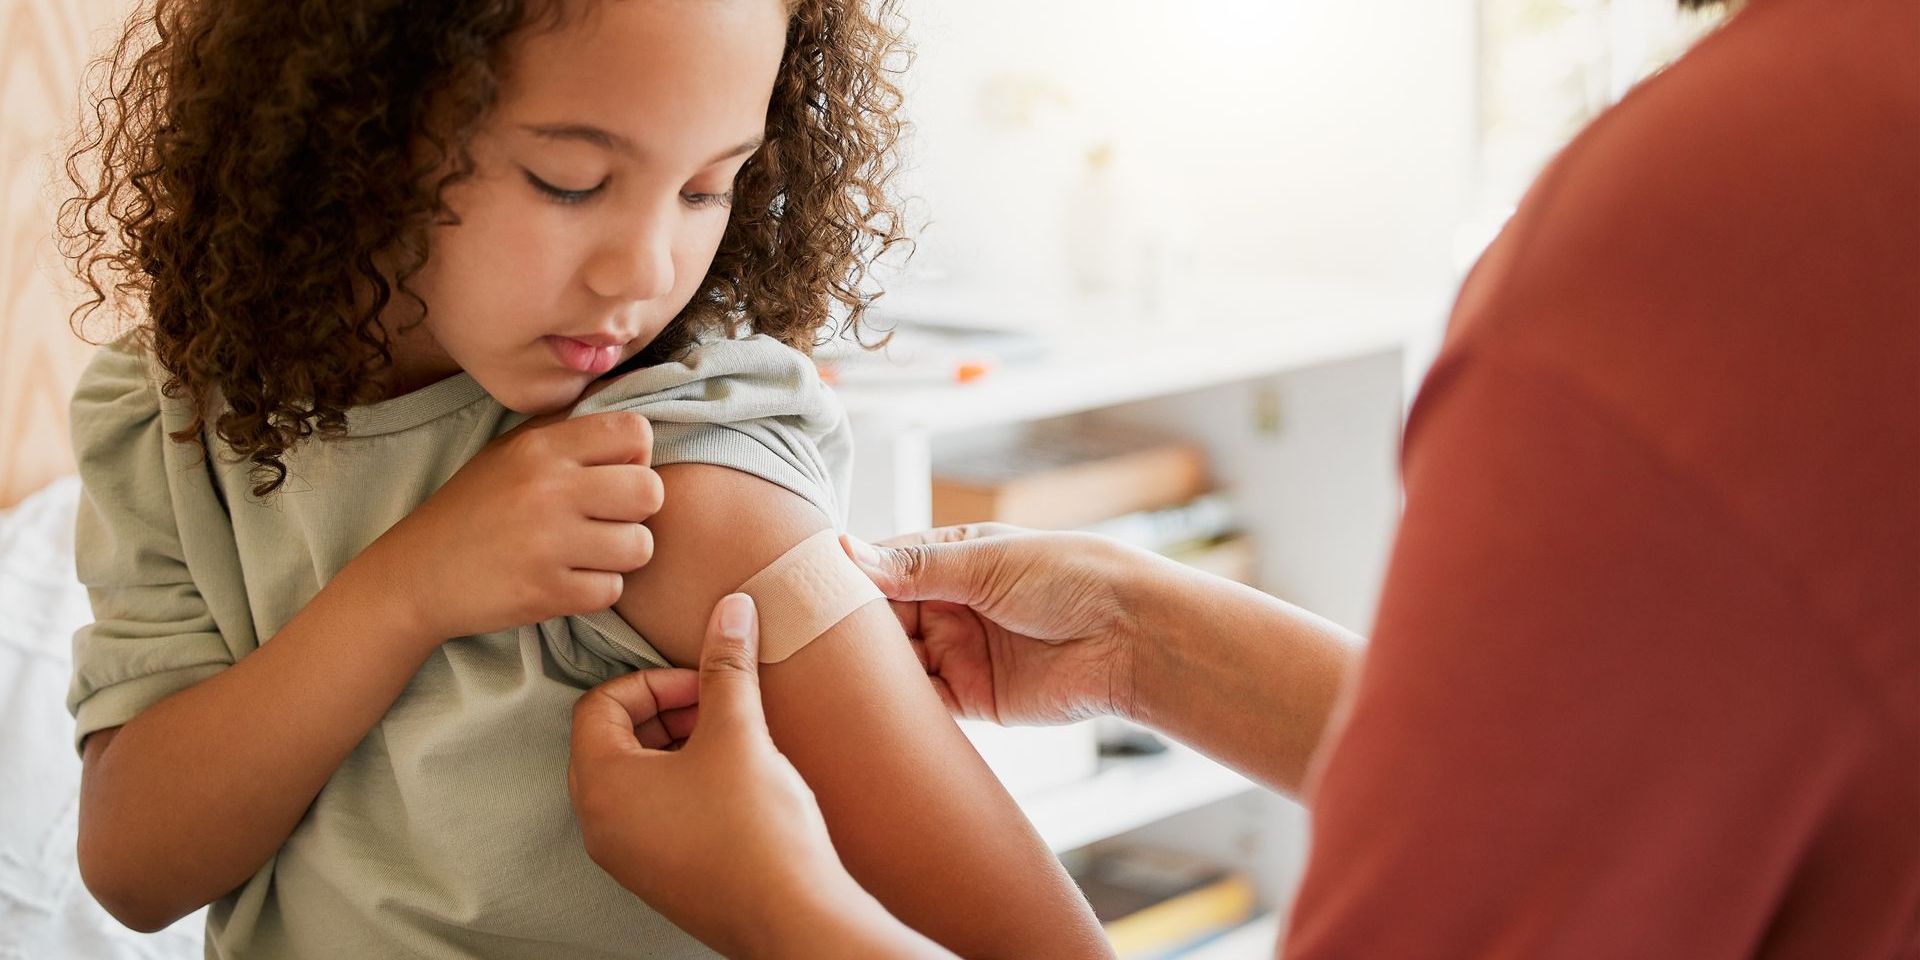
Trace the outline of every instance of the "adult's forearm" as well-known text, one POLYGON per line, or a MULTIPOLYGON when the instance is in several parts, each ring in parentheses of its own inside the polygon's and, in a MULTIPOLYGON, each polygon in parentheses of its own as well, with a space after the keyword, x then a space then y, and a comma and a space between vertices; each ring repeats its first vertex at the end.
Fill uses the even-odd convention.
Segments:
POLYGON ((153 706, 106 738, 89 737, 87 770, 82 795, 80 862, 88 887, 120 920, 138 929, 157 929, 238 887, 280 848, 331 774, 398 697, 436 643, 408 633, 403 605, 386 573, 367 564, 350 564, 272 639, 232 667, 153 706))
POLYGON ((1252 588, 1168 562, 1147 571, 1131 587, 1140 635, 1135 640, 1133 718, 1169 733, 1279 791, 1298 793, 1341 693, 1358 668, 1363 640, 1332 622, 1252 588))

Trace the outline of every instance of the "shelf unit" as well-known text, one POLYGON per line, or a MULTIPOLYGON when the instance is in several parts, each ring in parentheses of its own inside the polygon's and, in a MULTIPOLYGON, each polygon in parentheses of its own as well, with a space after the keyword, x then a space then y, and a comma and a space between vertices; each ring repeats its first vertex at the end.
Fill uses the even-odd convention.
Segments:
MULTIPOLYGON (((1000 369, 973 383, 842 387, 857 449, 849 530, 871 540, 929 526, 934 451, 962 451, 982 434, 1070 416, 1187 438, 1207 450, 1217 487, 1224 491, 1257 544, 1260 587, 1366 634, 1400 505, 1397 462, 1409 362, 1446 305, 1432 296, 1389 294, 1335 285, 1293 283, 1234 290, 1187 304, 1183 315, 1149 325, 1093 304, 1067 309, 1048 329, 1046 358, 1000 369)), ((1305 811, 1190 749, 1177 745, 1165 755, 1107 761, 1087 779, 1026 792, 1008 784, 1051 848, 1060 853, 1127 832, 1223 858, 1253 873, 1263 907, 1283 914, 1305 859, 1305 811)), ((996 735, 981 753, 996 770, 1023 766, 1006 762, 1022 741, 996 735)))
POLYGON ((1175 745, 1162 755, 1106 761, 1091 778, 1021 796, 1021 807, 1056 854, 1069 851, 1254 789, 1256 785, 1238 773, 1186 747, 1175 745))

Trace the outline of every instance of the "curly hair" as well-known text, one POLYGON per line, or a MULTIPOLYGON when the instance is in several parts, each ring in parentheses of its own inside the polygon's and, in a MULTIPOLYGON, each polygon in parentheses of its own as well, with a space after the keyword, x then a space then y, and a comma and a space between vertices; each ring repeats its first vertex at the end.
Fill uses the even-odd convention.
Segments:
MULTIPOLYGON (((203 446, 209 428, 237 459, 251 460, 255 496, 265 497, 285 481, 285 453, 312 435, 339 435, 349 406, 372 399, 376 375, 393 362, 381 313, 399 296, 424 313, 427 305, 407 284, 427 261, 429 228, 458 221, 442 195, 475 171, 468 145, 495 103, 502 76, 504 42, 518 30, 562 24, 566 0, 155 0, 130 18, 114 45, 90 66, 87 110, 67 152, 66 170, 78 191, 61 205, 58 240, 89 296, 69 318, 78 334, 103 305, 151 351, 166 374, 164 391, 188 399, 195 419, 171 438, 203 446)), ((768 111, 765 143, 739 173, 731 217, 710 269, 685 311, 645 350, 644 363, 668 359, 707 333, 762 332, 805 352, 838 332, 857 337, 862 316, 878 295, 867 281, 871 262, 908 236, 890 191, 903 124, 895 76, 907 63, 894 0, 787 0, 788 38, 768 111)))

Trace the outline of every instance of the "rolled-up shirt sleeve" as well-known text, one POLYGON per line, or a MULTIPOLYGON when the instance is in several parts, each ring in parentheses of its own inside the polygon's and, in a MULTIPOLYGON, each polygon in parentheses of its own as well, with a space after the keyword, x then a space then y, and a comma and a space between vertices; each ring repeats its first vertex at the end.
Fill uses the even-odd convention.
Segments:
MULTIPOLYGON (((83 486, 75 534, 77 573, 88 593, 94 618, 73 637, 73 671, 67 706, 76 718, 75 748, 93 732, 125 724, 149 706, 228 667, 237 659, 189 570, 177 517, 173 476, 183 461, 166 447, 170 444, 150 370, 141 354, 115 346, 100 350, 83 376, 71 405, 74 447, 83 486)), ((208 488, 189 495, 212 497, 208 488)))

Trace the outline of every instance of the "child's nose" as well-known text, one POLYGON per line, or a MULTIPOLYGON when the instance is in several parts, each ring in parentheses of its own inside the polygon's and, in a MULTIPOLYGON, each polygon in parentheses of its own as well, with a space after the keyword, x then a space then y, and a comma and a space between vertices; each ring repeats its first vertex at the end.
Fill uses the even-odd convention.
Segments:
POLYGON ((586 277, 588 286, 598 295, 610 299, 630 301, 646 301, 664 297, 674 289, 676 279, 673 258, 673 238, 666 218, 647 218, 631 224, 601 250, 589 266, 586 277))

